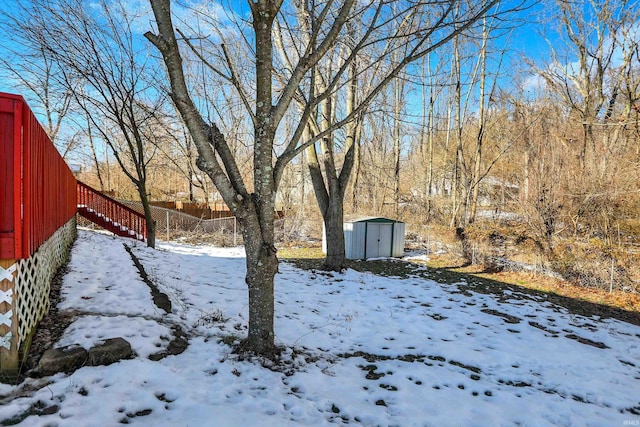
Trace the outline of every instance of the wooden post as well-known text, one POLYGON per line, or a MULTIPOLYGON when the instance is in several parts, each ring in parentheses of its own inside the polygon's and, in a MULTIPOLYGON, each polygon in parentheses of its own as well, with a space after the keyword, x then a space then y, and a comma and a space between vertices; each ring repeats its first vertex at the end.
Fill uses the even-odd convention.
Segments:
POLYGON ((0 261, 0 378, 12 378, 18 376, 20 363, 19 352, 19 337, 17 307, 17 294, 15 288, 15 280, 17 276, 16 265, 15 259, 5 259, 0 261))
POLYGON ((611 266, 610 283, 610 295, 613 291, 614 280, 615 266, 615 260, 612 256, 611 262, 611 266))

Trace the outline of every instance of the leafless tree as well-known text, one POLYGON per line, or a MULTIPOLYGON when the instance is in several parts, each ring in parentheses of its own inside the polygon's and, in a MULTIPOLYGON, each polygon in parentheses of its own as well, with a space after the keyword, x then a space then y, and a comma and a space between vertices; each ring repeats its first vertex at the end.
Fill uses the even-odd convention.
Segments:
MULTIPOLYGON (((558 1, 556 7, 560 29, 556 31, 565 36, 559 39, 566 44, 549 41, 552 52, 551 61, 546 63, 544 68, 538 69, 539 75, 543 77, 549 87, 564 103, 579 122, 582 129, 579 157, 582 167, 588 166, 588 161, 595 161, 596 152, 595 147, 597 135, 602 133, 595 130, 605 121, 611 120, 614 109, 621 102, 626 102, 620 95, 625 81, 625 76, 635 68, 634 58, 637 62, 637 30, 633 29, 640 15, 640 11, 625 0, 619 3, 615 3, 605 0, 589 0, 581 3, 558 1)), ((632 109, 628 103, 625 107, 627 114, 632 109)))
MULTIPOLYGON (((287 145, 284 152, 273 162, 274 141, 278 127, 285 115, 300 83, 317 62, 332 48, 351 10, 354 1, 348 1, 337 9, 327 6, 327 12, 337 13, 323 22, 322 31, 328 30, 318 46, 309 45, 279 96, 275 100, 272 77, 274 70, 272 29, 274 22, 282 6, 280 1, 250 2, 255 53, 255 90, 252 103, 243 86, 235 85, 246 107, 254 128, 253 143, 253 193, 248 190, 226 139, 215 123, 208 123, 193 101, 185 79, 181 50, 178 44, 168 0, 151 0, 158 33, 147 32, 146 36, 161 52, 170 78, 172 99, 190 131, 199 153, 198 167, 212 179, 226 203, 238 219, 243 233, 247 262, 246 280, 249 290, 249 333, 245 345, 248 350, 267 356, 274 352, 274 278, 278 264, 274 242, 274 216, 276 190, 285 166, 298 152, 296 148, 305 125, 300 126, 300 132, 287 145)), ((233 62, 228 61, 227 75, 230 81, 239 82, 233 62)), ((230 59, 222 46, 223 55, 230 59)))
MULTIPOLYGON (((343 57, 327 57, 316 71, 315 78, 321 80, 320 86, 314 85, 313 92, 306 96, 302 92, 297 99, 308 109, 310 105, 307 101, 320 94, 327 94, 319 106, 318 123, 310 122, 315 128, 312 133, 324 135, 319 142, 322 155, 322 165, 318 162, 316 149, 312 146, 308 149, 310 170, 315 192, 324 221, 327 239, 327 255, 324 266, 331 269, 341 269, 344 263, 343 216, 344 193, 356 159, 362 115, 389 84, 395 82, 394 99, 393 189, 392 194, 397 213, 400 195, 400 172, 401 144, 400 131, 403 85, 400 74, 419 59, 467 31, 484 15, 491 11, 495 3, 471 4, 460 2, 431 3, 427 5, 393 2, 362 6, 373 18, 365 25, 361 22, 353 21, 347 28, 342 49, 343 57), (336 130, 347 124, 345 139, 339 138, 336 130), (339 151, 343 157, 340 165, 335 159, 339 151), (335 102, 340 99, 344 100, 341 106, 335 102), (345 95, 337 96, 341 89, 345 95)), ((297 11, 298 22, 309 23, 301 26, 303 35, 313 30, 317 12, 321 13, 322 9, 314 9, 302 2, 297 11)), ((291 62, 285 59, 285 65, 291 62)))
POLYGON ((57 72, 55 76, 57 83, 73 96, 75 103, 85 112, 89 125, 109 147, 122 170, 135 186, 143 206, 147 222, 149 246, 155 246, 155 226, 151 213, 147 188, 147 166, 155 151, 153 144, 156 113, 164 107, 164 95, 153 86, 156 64, 150 63, 141 37, 137 37, 134 31, 136 17, 126 9, 126 2, 102 0, 89 4, 80 0, 61 0, 55 3, 45 0, 31 0, 20 5, 17 12, 12 15, 14 24, 21 31, 22 37, 41 50, 51 62, 56 64, 57 72))
POLYGON ((638 80, 639 42, 637 24, 640 13, 639 5, 626 1, 615 3, 603 0, 589 0, 581 3, 556 2, 550 7, 559 22, 558 37, 551 46, 552 57, 540 67, 535 67, 539 76, 543 78, 549 92, 564 109, 563 115, 565 123, 560 141, 566 148, 566 153, 577 159, 578 164, 574 166, 568 158, 566 167, 579 172, 583 178, 568 182, 567 192, 572 195, 565 200, 564 206, 575 228, 582 227, 593 228, 607 237, 620 216, 615 207, 621 204, 620 195, 633 189, 634 184, 626 178, 635 174, 635 167, 629 157, 630 133, 637 126, 638 80))
MULTIPOLYGON (((321 141, 357 118, 386 86, 409 64, 449 41, 458 33, 466 30, 495 6, 497 0, 482 6, 471 3, 463 4, 464 13, 458 15, 458 24, 452 30, 451 11, 456 2, 432 2, 428 5, 414 2, 365 2, 361 5, 354 0, 319 2, 284 2, 280 0, 249 1, 251 16, 250 28, 246 26, 246 39, 252 43, 248 51, 231 53, 226 44, 220 44, 205 52, 190 40, 202 39, 202 34, 187 35, 187 24, 182 30, 174 27, 169 0, 151 0, 157 27, 157 33, 147 32, 146 36, 161 53, 169 74, 171 98, 188 127, 199 152, 198 167, 210 176, 227 204, 236 215, 242 227, 247 257, 247 282, 249 290, 249 331, 245 347, 260 354, 269 354, 274 350, 273 303, 274 276, 278 265, 274 243, 274 211, 275 195, 285 166, 295 157, 317 141, 321 141), (235 88, 254 130, 252 138, 253 158, 252 190, 246 185, 225 135, 215 121, 208 121, 195 103, 184 70, 184 51, 200 52, 199 59, 208 63, 235 88), (391 24, 408 20, 412 25, 402 25, 391 46, 407 45, 405 56, 371 87, 350 112, 341 114, 329 125, 312 134, 308 140, 302 139, 314 114, 333 97, 337 90, 355 79, 348 77, 351 66, 361 52, 373 45, 387 43, 391 24), (303 98, 304 109, 300 112, 297 127, 284 143, 275 145, 283 118, 291 113, 292 101, 303 98), (274 30, 276 21, 293 29, 288 42, 289 64, 274 57, 274 30), (326 58, 335 57, 335 49, 345 49, 340 65, 318 90, 316 74, 326 58), (348 40, 348 22, 358 23, 362 30, 357 38, 344 47, 343 39, 348 40), (249 73, 239 73, 235 58, 248 57, 255 61, 249 73), (301 9, 308 25, 305 29, 296 21, 301 9), (250 89, 244 85, 248 75, 255 80, 250 89), (177 34, 186 42, 180 47, 177 34)), ((336 215, 327 227, 338 227, 337 237, 342 234, 342 216, 336 215)), ((329 204, 342 206, 344 191, 337 191, 329 204)), ((388 59, 388 50, 372 61, 371 66, 388 59)), ((344 245, 335 249, 344 253, 344 245)), ((345 169, 345 182, 349 174, 345 169)))
POLYGON ((60 137, 60 131, 63 123, 71 111, 73 95, 64 85, 60 85, 55 76, 60 72, 58 66, 37 41, 24 37, 24 33, 21 29, 23 23, 15 20, 12 13, 12 6, 3 3, 0 7, 0 46, 3 50, 3 54, 0 58, 0 76, 12 82, 14 86, 28 101, 32 101, 30 106, 36 111, 42 111, 45 120, 44 127, 51 141, 57 146, 63 157, 67 159, 69 155, 77 147, 78 141, 75 137, 60 137))

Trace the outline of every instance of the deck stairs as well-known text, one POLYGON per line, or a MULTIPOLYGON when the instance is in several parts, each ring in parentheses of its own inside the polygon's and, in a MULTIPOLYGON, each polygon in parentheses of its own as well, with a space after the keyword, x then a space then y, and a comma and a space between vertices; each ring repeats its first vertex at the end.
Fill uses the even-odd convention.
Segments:
POLYGON ((80 181, 77 181, 77 210, 78 214, 99 226, 119 236, 145 241, 147 237, 147 229, 145 215, 129 207, 80 181))

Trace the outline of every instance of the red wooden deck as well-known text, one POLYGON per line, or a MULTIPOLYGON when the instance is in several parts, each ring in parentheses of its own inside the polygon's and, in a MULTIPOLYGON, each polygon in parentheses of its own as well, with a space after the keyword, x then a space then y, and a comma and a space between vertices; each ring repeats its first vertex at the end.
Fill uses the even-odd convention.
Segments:
POLYGON ((28 257, 59 228, 71 219, 76 214, 76 181, 72 173, 21 96, 0 93, 0 259, 23 259, 28 257))
POLYGON ((142 215, 76 180, 71 171, 22 97, 0 92, 0 259, 27 259, 57 230, 70 220, 77 212, 101 226, 117 234, 144 240, 147 236, 146 224, 142 215))

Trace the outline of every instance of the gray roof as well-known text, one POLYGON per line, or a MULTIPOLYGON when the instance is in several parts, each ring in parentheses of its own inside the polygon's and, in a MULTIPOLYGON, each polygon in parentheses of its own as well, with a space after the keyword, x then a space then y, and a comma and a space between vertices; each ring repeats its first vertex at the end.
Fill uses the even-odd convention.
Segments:
POLYGON ((403 223, 402 221, 381 217, 369 216, 371 217, 363 217, 356 219, 355 219, 348 221, 344 221, 348 223, 365 222, 386 223, 403 223))

